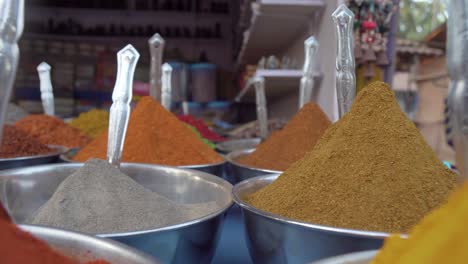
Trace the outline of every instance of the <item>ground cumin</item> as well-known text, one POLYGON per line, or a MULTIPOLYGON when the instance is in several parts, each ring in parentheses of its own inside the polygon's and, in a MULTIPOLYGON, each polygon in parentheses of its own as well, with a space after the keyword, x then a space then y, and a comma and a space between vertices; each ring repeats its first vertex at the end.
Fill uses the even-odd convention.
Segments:
POLYGON ((15 126, 33 137, 43 144, 64 146, 73 148, 74 147, 81 147, 87 144, 91 139, 77 129, 72 127, 61 120, 57 118, 42 114, 40 115, 29 115, 16 122, 15 126))
POLYGON ((286 170, 291 164, 300 159, 309 151, 313 148, 317 141, 331 124, 329 120, 317 104, 310 102, 303 107, 286 125, 283 129, 275 132, 263 142, 257 146, 255 151, 249 155, 242 157, 238 160, 239 163, 254 167, 282 171, 286 170))
MULTIPOLYGON (((220 163, 223 159, 213 150, 199 139, 195 133, 175 116, 166 110, 158 103, 150 97, 143 97, 131 114, 124 146, 122 160, 128 162, 158 164, 176 166, 220 163)), ((105 159, 107 151, 107 132, 104 132, 81 150, 77 154, 73 159, 76 161, 84 162, 91 158, 96 158, 105 159)))
POLYGON ((296 162, 273 183, 246 198, 247 202, 262 210, 286 217, 316 224, 353 229, 389 232, 406 232, 434 208, 445 202, 449 194, 456 186, 456 175, 442 164, 414 125, 401 110, 388 86, 381 82, 376 82, 363 89, 357 96, 350 112, 327 130, 312 151, 306 154, 304 158, 296 162))
POLYGON ((412 229, 408 239, 404 239, 397 235, 392 236, 386 240, 383 248, 372 262, 372 264, 411 264, 415 263, 434 264, 439 263, 464 264, 468 262, 468 244, 466 224, 468 220, 468 184, 464 184, 461 188, 452 194, 449 198, 446 204, 435 210, 429 214, 417 225, 412 229))
POLYGON ((24 132, 11 125, 5 125, 3 131, 2 143, 0 149, 0 158, 9 158, 31 156, 45 154, 53 152, 53 150, 47 146, 41 143, 24 132))

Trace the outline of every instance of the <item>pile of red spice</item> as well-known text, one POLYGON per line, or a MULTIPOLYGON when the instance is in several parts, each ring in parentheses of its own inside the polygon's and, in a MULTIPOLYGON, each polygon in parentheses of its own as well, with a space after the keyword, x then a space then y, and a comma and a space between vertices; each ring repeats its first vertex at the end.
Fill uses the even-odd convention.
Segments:
POLYGON ((19 157, 34 156, 43 154, 47 154, 53 152, 53 150, 47 146, 41 143, 24 132, 11 125, 5 125, 3 130, 3 134, 2 143, 0 149, 0 158, 10 158, 19 157))
MULTIPOLYGON (((38 264, 78 264, 80 263, 60 254, 54 250, 44 242, 36 238, 29 233, 22 230, 12 223, 6 211, 0 203, 0 263, 31 264, 31 263, 38 264)), ((111 264, 106 261, 101 260, 87 262, 86 264, 111 264)))
MULTIPOLYGON (((147 95, 141 99, 131 114, 129 122, 122 155, 122 161, 126 162, 156 164, 174 166, 211 164, 222 162, 223 158, 207 145, 184 123, 178 120, 176 116, 164 109, 159 103, 147 95)), ((105 131, 97 137, 89 144, 80 150, 74 158, 75 161, 84 162, 91 158, 106 159, 107 151, 107 147, 108 133, 105 131)))
POLYGON ((225 138, 224 138, 213 131, 207 126, 203 120, 194 118, 193 116, 189 115, 180 115, 179 114, 178 119, 190 125, 198 130, 198 131, 202 136, 204 138, 210 141, 215 142, 221 142, 225 140, 225 138))
POLYGON ((51 116, 40 114, 42 115, 29 115, 16 122, 15 126, 33 137, 43 144, 64 146, 72 148, 85 146, 91 139, 79 130, 67 124, 63 121, 57 118, 51 116))

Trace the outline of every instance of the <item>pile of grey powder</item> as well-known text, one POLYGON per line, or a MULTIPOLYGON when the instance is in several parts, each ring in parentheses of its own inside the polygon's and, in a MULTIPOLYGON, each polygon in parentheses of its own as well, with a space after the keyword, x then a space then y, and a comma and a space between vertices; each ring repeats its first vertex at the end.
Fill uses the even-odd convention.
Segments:
POLYGON ((56 227, 91 234, 100 234, 126 232, 145 230, 177 224, 198 218, 214 212, 219 209, 215 201, 199 204, 178 204, 144 187, 104 160, 92 159, 85 163, 84 166, 68 177, 61 183, 49 201, 44 204, 28 222, 32 224, 56 227))

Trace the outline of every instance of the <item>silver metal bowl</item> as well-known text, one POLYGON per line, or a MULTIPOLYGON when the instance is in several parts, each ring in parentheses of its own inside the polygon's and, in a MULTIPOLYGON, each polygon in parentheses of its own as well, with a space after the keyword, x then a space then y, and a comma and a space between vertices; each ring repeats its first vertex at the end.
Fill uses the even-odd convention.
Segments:
POLYGON ((86 235, 74 232, 67 231, 59 229, 27 225, 19 225, 21 229, 30 233, 36 237, 42 240, 58 252, 75 260, 82 262, 97 260, 102 259, 114 264, 126 264, 130 263, 141 264, 154 264, 158 263, 155 259, 141 252, 117 242, 110 240, 86 235))
POLYGON ((252 149, 256 147, 261 141, 261 139, 259 138, 252 138, 248 139, 238 139, 228 140, 217 144, 216 146, 216 150, 222 154, 226 154, 230 153, 234 151, 241 150, 252 149))
POLYGON ((234 151, 226 155, 227 164, 226 169, 227 178, 231 183, 235 184, 240 182, 257 176, 269 174, 274 174, 283 173, 280 171, 265 169, 252 167, 238 163, 237 160, 242 156, 247 155, 255 151, 255 149, 249 149, 247 150, 240 150, 234 151))
MULTIPOLYGON (((192 165, 180 166, 176 166, 179 168, 196 170, 208 173, 223 178, 225 177, 225 171, 226 161, 222 161, 217 163, 210 164, 192 165)), ((71 159, 76 155, 79 150, 80 149, 71 149, 61 155, 60 154, 60 159, 65 162, 74 163, 80 163, 71 159)), ((148 164, 151 165, 153 164, 148 164)))
POLYGON ((64 147, 58 146, 49 146, 53 151, 53 152, 46 154, 31 156, 27 156, 11 158, 0 158, 0 170, 10 169, 14 168, 44 164, 50 163, 54 163, 58 161, 61 154, 68 150, 64 147))
POLYGON ((355 230, 318 225, 297 221, 268 213, 260 210, 244 202, 241 198, 251 194, 273 182, 279 175, 275 175, 259 176, 242 182, 236 185, 233 190, 234 202, 241 207, 246 230, 247 242, 250 254, 254 263, 307 263, 329 257, 347 253, 381 248, 384 239, 390 235, 386 233, 355 230))
POLYGON ((351 253, 321 260, 316 262, 311 263, 313 264, 369 264, 375 256, 377 253, 377 251, 373 250, 369 251, 362 251, 364 252, 351 253))
MULTIPOLYGON (((219 206, 218 210, 200 218, 180 224, 150 230, 122 233, 98 234, 98 236, 112 239, 136 248, 153 256, 164 263, 209 263, 214 253, 219 239, 221 228, 225 213, 232 204, 231 185, 223 179, 203 172, 185 169, 143 164, 130 164, 122 163, 121 170, 126 174, 142 185, 174 201, 182 203, 199 203, 211 201, 216 201, 219 206)), ((81 163, 68 163, 62 164, 47 165, 0 171, 0 198, 15 221, 21 223, 28 219, 52 196, 56 189, 63 180, 84 164, 81 163)))

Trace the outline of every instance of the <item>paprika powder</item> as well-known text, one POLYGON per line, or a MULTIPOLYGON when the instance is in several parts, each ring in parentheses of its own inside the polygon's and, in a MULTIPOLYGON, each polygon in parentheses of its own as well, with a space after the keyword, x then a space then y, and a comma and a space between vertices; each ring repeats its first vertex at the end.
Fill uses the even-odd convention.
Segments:
MULTIPOLYGON (((57 252, 44 242, 36 238, 29 233, 22 230, 10 221, 9 217, 2 205, 0 203, 0 263, 31 264, 31 263, 38 264, 79 264, 79 262, 65 256, 64 256, 57 252)), ((111 264, 103 260, 98 260, 98 262, 92 261, 85 264, 99 263, 100 264, 111 264)))
POLYGON ((47 146, 39 142, 38 141, 22 131, 11 125, 5 125, 3 131, 2 143, 0 149, 0 158, 10 158, 32 156, 51 153, 53 150, 47 146))
POLYGON ((58 145, 72 148, 77 147, 81 147, 87 144, 91 139, 77 129, 67 124, 63 121, 55 117, 42 114, 39 115, 29 115, 16 122, 15 126, 19 129, 25 132, 36 139, 43 144, 50 145, 58 145))

